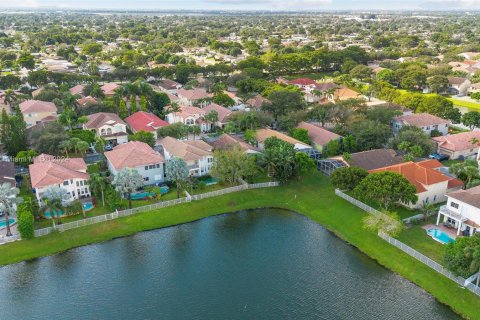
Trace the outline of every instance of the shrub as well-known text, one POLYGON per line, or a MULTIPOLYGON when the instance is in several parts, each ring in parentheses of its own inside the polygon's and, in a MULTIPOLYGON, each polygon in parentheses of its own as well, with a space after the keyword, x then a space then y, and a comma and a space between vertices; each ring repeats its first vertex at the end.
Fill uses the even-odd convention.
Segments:
POLYGON ((17 212, 18 220, 18 230, 20 234, 22 239, 32 239, 34 236, 34 218, 32 213, 25 205, 21 204, 18 208, 17 212))

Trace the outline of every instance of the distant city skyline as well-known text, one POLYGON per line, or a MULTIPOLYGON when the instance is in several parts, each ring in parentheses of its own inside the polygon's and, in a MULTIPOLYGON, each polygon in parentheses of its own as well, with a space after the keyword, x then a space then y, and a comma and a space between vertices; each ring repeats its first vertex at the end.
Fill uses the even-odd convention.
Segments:
POLYGON ((480 10, 480 0, 409 0, 389 1, 367 0, 363 1, 353 0, 195 0, 138 0, 134 2, 127 0, 84 0, 80 2, 69 0, 19 0, 15 1, 7 0, 0 0, 0 7, 7 8, 43 8, 104 9, 171 10, 233 10, 250 11, 261 10, 284 11, 304 11, 359 10, 480 10))

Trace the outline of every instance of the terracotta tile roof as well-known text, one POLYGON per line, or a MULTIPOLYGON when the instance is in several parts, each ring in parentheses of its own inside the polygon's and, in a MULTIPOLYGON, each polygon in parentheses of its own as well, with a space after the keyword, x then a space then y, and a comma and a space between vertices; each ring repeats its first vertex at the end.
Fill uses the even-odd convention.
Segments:
POLYGON ((261 108, 264 103, 270 103, 270 100, 269 100, 265 98, 260 95, 258 95, 254 97, 247 100, 246 103, 252 107, 257 108, 261 108))
POLYGON ((445 136, 441 136, 432 138, 441 148, 453 151, 459 151, 476 148, 479 146, 480 140, 480 131, 474 131, 470 132, 464 132, 445 136), (472 139, 477 139, 477 142, 474 144, 472 144, 472 139))
POLYGON ((228 134, 224 133, 216 140, 209 143, 209 144, 213 146, 214 149, 223 150, 227 149, 231 147, 239 146, 243 151, 248 152, 256 153, 260 151, 255 147, 238 138, 228 134))
POLYGON ((334 100, 346 100, 350 99, 359 98, 361 97, 361 94, 355 91, 345 87, 341 87, 341 88, 336 89, 333 95, 334 100))
POLYGON ((232 111, 224 107, 214 103, 211 103, 203 109, 205 114, 207 114, 211 111, 217 111, 218 115, 218 121, 222 123, 225 123, 232 112, 232 111))
POLYGON ((318 145, 323 146, 327 144, 332 140, 336 140, 341 138, 341 136, 337 134, 320 127, 316 125, 302 121, 297 127, 299 128, 306 129, 308 132, 309 137, 314 144, 318 145))
POLYGON ((178 88, 176 87, 181 87, 181 83, 180 85, 178 82, 168 79, 164 79, 166 80, 162 80, 159 84, 159 86, 167 90, 173 90, 178 88))
POLYGON ((119 87, 119 85, 115 83, 107 83, 102 86, 101 85, 101 90, 103 91, 105 95, 113 95, 115 94, 115 90, 119 87))
POLYGON ((188 117, 193 117, 197 118, 202 117, 206 114, 205 110, 197 107, 189 106, 181 106, 180 109, 180 111, 175 113, 175 115, 184 119, 188 117))
POLYGON ((317 83, 313 80, 308 78, 299 78, 297 79, 296 79, 289 81, 289 84, 296 85, 306 86, 310 85, 314 85, 317 83))
POLYGON ((90 96, 88 96, 76 100, 77 104, 81 106, 84 106, 88 104, 96 104, 97 102, 98 101, 94 98, 90 96))
POLYGON ((197 88, 195 89, 188 90, 184 89, 178 89, 177 93, 179 97, 181 96, 187 99, 188 100, 193 101, 205 98, 211 97, 213 95, 208 93, 205 89, 197 88))
POLYGON ((106 152, 104 154, 107 159, 112 165, 116 170, 121 170, 125 168, 133 168, 141 166, 150 165, 160 163, 164 163, 165 161, 164 157, 158 153, 153 150, 148 144, 142 142, 136 141, 131 141, 124 144, 117 145, 112 151, 106 152))
POLYGON ((400 164, 382 168, 371 170, 368 173, 372 173, 388 171, 400 174, 412 183, 416 188, 418 193, 424 192, 427 190, 425 186, 427 186, 447 181, 449 185, 457 185, 459 180, 448 176, 434 169, 435 168, 442 167, 442 164, 436 160, 426 160, 415 163, 410 161, 400 164), (452 180, 458 180, 454 182, 449 182, 452 180))
POLYGON ((164 149, 173 156, 181 158, 186 161, 190 161, 199 160, 206 156, 212 155, 213 148, 208 144, 202 140, 198 140, 192 141, 191 140, 185 141, 178 140, 174 138, 170 137, 167 137, 157 140, 157 145, 161 145, 164 149))
POLYGON ((327 91, 331 89, 335 89, 340 87, 336 84, 332 82, 322 82, 320 83, 316 83, 315 88, 316 86, 316 90, 323 92, 327 91))
POLYGON ((256 137, 258 142, 263 143, 264 143, 266 139, 273 136, 277 138, 293 145, 299 144, 304 146, 307 148, 312 147, 307 144, 291 137, 278 131, 270 129, 260 129, 256 131, 256 137))
POLYGON ((54 156, 43 154, 34 159, 34 163, 29 166, 29 170, 31 179, 31 184, 33 188, 48 187, 46 186, 62 184, 65 180, 74 179, 79 179, 88 180, 90 176, 86 173, 87 167, 85 161, 81 158, 74 158, 54 159, 54 156))
POLYGON ((420 127, 427 126, 445 124, 446 124, 450 123, 446 120, 436 116, 426 113, 418 113, 416 114, 412 114, 400 116, 395 118, 395 120, 402 123, 406 125, 411 125, 420 127))
POLYGON ((447 196, 453 198, 477 208, 480 208, 480 186, 477 186, 472 188, 464 190, 459 190, 452 192, 448 193, 447 196))
POLYGON ((116 124, 120 124, 125 125, 127 124, 116 114, 112 113, 107 113, 99 112, 101 113, 97 113, 87 116, 88 120, 88 122, 84 125, 88 129, 97 129, 105 125, 106 124, 113 126, 116 124))
POLYGON ((80 85, 77 85, 69 89, 69 92, 74 95, 83 95, 83 92, 84 86, 79 84, 80 85))
POLYGON ((53 113, 53 112, 57 113, 57 108, 54 103, 37 100, 27 100, 19 104, 19 107, 22 113, 36 113, 49 112, 53 113))
POLYGON ((467 81, 469 79, 462 77, 449 77, 447 78, 450 85, 460 85, 467 81))
POLYGON ((141 131, 154 132, 159 128, 168 125, 167 122, 157 117, 156 115, 142 111, 139 111, 130 116, 125 119, 125 122, 129 125, 132 130, 136 132, 141 131))

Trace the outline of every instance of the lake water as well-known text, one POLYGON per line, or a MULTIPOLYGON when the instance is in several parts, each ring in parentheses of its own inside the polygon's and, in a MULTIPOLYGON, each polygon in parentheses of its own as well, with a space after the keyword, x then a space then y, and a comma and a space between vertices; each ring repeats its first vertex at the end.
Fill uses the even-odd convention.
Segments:
POLYGON ((317 224, 297 214, 277 209, 261 209, 213 217, 189 224, 143 233, 98 244, 74 249, 61 254, 0 268, 0 319, 276 319, 458 319, 456 315, 420 288, 380 266, 369 258, 333 235, 317 224))

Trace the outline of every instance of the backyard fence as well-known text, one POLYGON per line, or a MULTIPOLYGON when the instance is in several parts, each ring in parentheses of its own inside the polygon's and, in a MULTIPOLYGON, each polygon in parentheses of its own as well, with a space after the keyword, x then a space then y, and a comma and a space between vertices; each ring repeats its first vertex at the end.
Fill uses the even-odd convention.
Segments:
POLYGON ((201 194, 160 202, 140 207, 118 211, 107 214, 84 219, 58 225, 54 227, 51 227, 35 230, 35 237, 45 236, 55 231, 60 231, 60 232, 106 221, 132 215, 138 213, 145 212, 176 205, 189 202, 193 200, 199 200, 207 198, 226 194, 244 190, 251 189, 279 186, 279 182, 265 182, 267 183, 248 184, 244 184, 237 186, 201 194))
MULTIPOLYGON (((454 274, 444 267, 437 262, 433 260, 426 256, 400 241, 396 239, 391 237, 385 233, 379 232, 378 236, 392 245, 393 245, 437 272, 443 275, 456 283, 461 286, 466 288, 472 292, 480 296, 480 287, 476 286, 475 284, 468 281, 462 277, 455 276, 454 274)), ((340 190, 336 188, 335 194, 367 212, 372 214, 380 213, 379 211, 352 197, 346 194, 340 190)))

